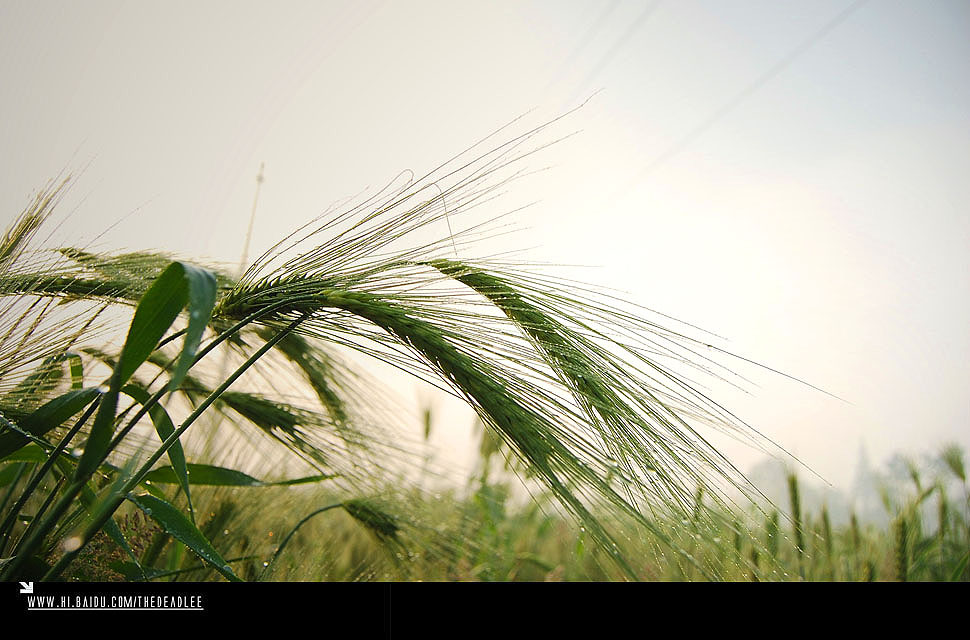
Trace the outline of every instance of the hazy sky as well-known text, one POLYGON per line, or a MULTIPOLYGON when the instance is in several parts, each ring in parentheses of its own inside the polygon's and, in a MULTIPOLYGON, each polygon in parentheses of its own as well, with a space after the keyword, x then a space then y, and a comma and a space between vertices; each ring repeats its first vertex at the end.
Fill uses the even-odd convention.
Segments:
MULTIPOLYGON (((388 181, 402 169, 427 170, 532 108, 529 125, 549 119, 600 93, 556 129, 556 135, 582 131, 534 161, 553 169, 513 187, 495 213, 540 200, 517 217, 524 230, 506 241, 539 260, 597 266, 566 274, 626 291, 630 299, 724 335, 719 345, 809 381, 849 401, 842 402, 778 377, 738 366, 758 383, 746 394, 715 388, 722 402, 834 483, 847 482, 863 442, 876 462, 896 451, 926 453, 953 439, 970 448, 970 4, 962 1, 830 1, 440 2, 30 2, 0 1, 0 194, 4 223, 19 213, 37 188, 64 171, 84 170, 65 205, 74 211, 59 233, 70 242, 88 241, 122 219, 97 245, 105 249, 156 248, 233 263, 240 257, 260 162, 266 163, 251 256, 337 201, 388 181)), ((760 454, 730 444, 727 452, 746 469, 760 454)), ((465 427, 454 426, 442 442, 455 450, 465 427)))

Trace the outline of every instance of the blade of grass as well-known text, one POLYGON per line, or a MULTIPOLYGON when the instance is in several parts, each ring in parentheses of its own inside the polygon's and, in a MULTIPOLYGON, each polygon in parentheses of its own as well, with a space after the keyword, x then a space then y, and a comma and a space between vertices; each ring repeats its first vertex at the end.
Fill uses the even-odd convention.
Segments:
POLYGON ((144 494, 136 496, 129 495, 128 500, 134 504, 148 516, 155 520, 166 532, 183 544, 230 581, 237 582, 241 580, 197 527, 183 515, 181 511, 166 501, 148 494, 144 494))

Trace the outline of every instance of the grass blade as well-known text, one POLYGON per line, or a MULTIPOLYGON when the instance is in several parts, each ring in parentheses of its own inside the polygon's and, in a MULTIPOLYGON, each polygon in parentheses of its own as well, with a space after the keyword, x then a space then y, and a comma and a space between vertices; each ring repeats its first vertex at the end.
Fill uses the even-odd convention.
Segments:
MULTIPOLYGON (((176 440, 168 451, 167 454, 175 471, 177 480, 187 500, 191 516, 194 522, 194 509, 192 505, 189 483, 189 479, 186 460, 183 448, 180 441, 176 440)), ((175 427, 168 413, 162 405, 155 403, 149 410, 149 414, 160 440, 164 442, 174 433, 175 427)), ((122 391, 133 398, 144 406, 149 402, 150 396, 146 389, 130 384, 122 388, 122 391)))
POLYGON ((213 309, 216 301, 217 283, 215 275, 211 272, 185 263, 179 263, 183 266, 184 278, 188 286, 188 296, 189 322, 181 354, 169 385, 169 390, 174 391, 182 381, 192 364, 205 329, 211 318, 213 309))
POLYGON ((191 297, 193 306, 190 310, 190 326, 178 367, 182 367, 185 360, 192 362, 202 332, 211 312, 211 305, 206 310, 205 305, 210 293, 214 294, 214 276, 208 274, 212 284, 210 292, 204 270, 174 261, 154 282, 139 302, 132 320, 126 340, 111 380, 109 390, 100 408, 77 470, 78 480, 93 472, 109 452, 119 393, 122 387, 155 349, 159 342, 191 297))
POLYGON ((167 533, 181 542, 230 581, 237 582, 242 581, 232 570, 228 564, 199 529, 183 515, 181 511, 165 500, 146 494, 136 496, 129 495, 128 499, 147 515, 157 522, 167 533))
MULTIPOLYGON (((19 420, 20 430, 38 437, 42 436, 52 429, 59 426, 97 398, 101 392, 96 388, 92 387, 78 390, 72 390, 50 401, 31 413, 19 420)), ((29 439, 11 428, 0 434, 0 459, 3 459, 29 443, 29 439)))
MULTIPOLYGON (((279 481, 263 481, 237 470, 206 464, 187 464, 191 484, 203 486, 226 486, 249 487, 284 486, 312 483, 333 478, 333 475, 317 475, 279 481)), ((154 484, 174 484, 179 482, 176 472, 169 466, 153 469, 144 478, 154 484)))

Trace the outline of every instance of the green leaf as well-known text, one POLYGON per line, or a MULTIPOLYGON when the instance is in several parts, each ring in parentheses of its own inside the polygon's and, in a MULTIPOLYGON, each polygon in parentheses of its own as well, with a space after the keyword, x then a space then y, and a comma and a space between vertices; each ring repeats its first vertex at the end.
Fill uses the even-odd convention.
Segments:
POLYGON ((41 463, 46 462, 48 455, 44 449, 35 443, 30 443, 17 451, 5 457, 3 462, 18 462, 41 463))
MULTIPOLYGON (((165 490, 156 486, 152 483, 143 480, 138 486, 152 495, 161 499, 167 499, 167 494, 165 490)), ((176 483, 173 475, 173 480, 172 485, 176 483)))
POLYGON ((189 332, 178 365, 182 369, 182 360, 192 360, 204 327, 211 314, 211 305, 206 309, 208 297, 205 271, 179 262, 174 262, 167 267, 146 292, 138 304, 125 343, 111 379, 110 388, 104 399, 97 415, 77 471, 77 477, 81 478, 93 472, 108 453, 114 428, 114 421, 120 389, 151 354, 190 298, 190 290, 193 291, 189 332))
POLYGON ((186 304, 188 297, 185 274, 185 265, 174 261, 156 280, 141 299, 134 315, 116 370, 118 388, 125 384, 143 362, 147 359, 186 304))
POLYGON ((123 533, 114 517, 111 517, 105 524, 103 529, 106 533, 121 549, 125 551, 133 564, 140 569, 141 567, 136 554, 130 546, 125 538, 123 533))
POLYGON ((120 574, 128 581, 147 581, 154 577, 157 572, 153 571, 145 571, 138 563, 127 561, 116 561, 109 563, 109 567, 116 572, 120 574))
MULTIPOLYGON (((20 429, 35 436, 42 436, 52 429, 59 426, 68 419, 80 411, 99 396, 100 391, 94 387, 70 391, 50 401, 19 421, 20 429)), ((29 443, 28 438, 13 430, 0 432, 0 460, 5 458, 29 443)))
POLYGON ((128 499, 147 515, 153 519, 168 533, 181 542, 230 581, 241 581, 201 531, 173 505, 162 499, 146 494, 135 496, 129 494, 128 499))
POLYGON ((6 486, 19 478, 23 468, 23 464, 10 464, 0 468, 0 487, 6 486))
MULTIPOLYGON (((217 486, 249 486, 253 487, 264 486, 263 482, 242 472, 226 468, 202 464, 191 464, 187 466, 191 483, 196 485, 217 486)), ((161 484, 172 484, 178 482, 177 476, 171 465, 152 470, 145 476, 145 480, 161 484)))
POLYGON ((83 386, 83 363, 80 356, 76 353, 68 352, 65 355, 69 362, 72 381, 72 389, 81 389, 83 386))
POLYGON ((314 483, 338 477, 338 474, 323 474, 298 478, 294 479, 269 482, 264 482, 264 486, 288 486, 293 485, 314 483))
MULTIPOLYGON (((194 522, 194 512, 191 499, 188 474, 184 452, 180 441, 176 440, 167 452, 170 461, 177 474, 177 479, 186 497, 194 522)), ((149 414, 158 435, 163 443, 174 433, 175 429, 173 422, 163 406, 157 403, 149 409, 149 414)), ((132 384, 123 386, 122 391, 143 405, 149 401, 150 396, 147 390, 132 384)))
POLYGON ((216 277, 212 272, 187 264, 183 264, 185 280, 188 286, 189 322, 183 347, 176 368, 169 385, 169 390, 174 391, 184 378, 192 364, 206 326, 209 323, 216 300, 217 286, 216 277))
MULTIPOLYGON (((331 475, 320 475, 273 482, 265 482, 237 470, 204 464, 188 464, 189 481, 194 485, 215 486, 234 486, 247 487, 282 486, 317 482, 335 477, 331 475)), ((178 482, 178 477, 172 467, 168 466, 154 469, 145 476, 145 480, 160 484, 174 484, 178 482)))

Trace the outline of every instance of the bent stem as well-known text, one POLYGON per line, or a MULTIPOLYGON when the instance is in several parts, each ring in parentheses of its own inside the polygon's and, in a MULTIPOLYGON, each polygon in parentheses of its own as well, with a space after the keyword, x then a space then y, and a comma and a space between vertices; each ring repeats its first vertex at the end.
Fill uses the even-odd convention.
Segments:
POLYGON ((301 520, 287 535, 276 550, 273 556, 260 573, 260 580, 262 580, 266 573, 271 569, 294 534, 308 521, 315 516, 332 509, 343 506, 343 503, 336 503, 316 510, 312 512, 301 520))

